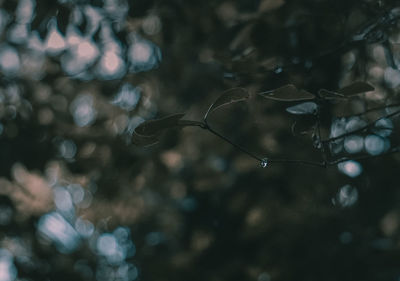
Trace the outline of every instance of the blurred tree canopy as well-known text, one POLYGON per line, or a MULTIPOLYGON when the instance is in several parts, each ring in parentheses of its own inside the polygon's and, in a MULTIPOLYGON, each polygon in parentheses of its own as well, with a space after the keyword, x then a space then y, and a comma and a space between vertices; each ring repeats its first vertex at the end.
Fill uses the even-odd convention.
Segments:
MULTIPOLYGON (((400 280, 400 208, 399 171, 400 7, 395 0, 330 1, 326 0, 210 0, 206 1, 156 0, 0 0, 0 280, 152 280, 258 280, 394 280, 400 280), (165 129, 155 145, 140 148, 131 141, 136 132, 148 133, 156 127, 146 127, 143 122, 182 112, 185 120, 201 120, 213 103, 207 121, 217 133, 263 159, 284 159, 262 164, 206 130, 192 127, 165 129), (328 156, 331 165, 323 168, 302 163, 325 161, 328 156), (242 101, 226 105, 232 99, 242 101), (228 92, 233 88, 244 92, 228 92)), ((177 127, 182 114, 155 124, 177 127)))

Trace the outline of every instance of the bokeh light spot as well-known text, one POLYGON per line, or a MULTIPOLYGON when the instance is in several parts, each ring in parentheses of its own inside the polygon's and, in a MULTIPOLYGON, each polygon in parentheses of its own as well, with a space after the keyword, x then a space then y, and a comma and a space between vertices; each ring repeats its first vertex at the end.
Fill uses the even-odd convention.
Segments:
POLYGON ((358 192, 356 188, 350 185, 346 185, 342 187, 341 187, 336 196, 336 198, 335 202, 339 204, 342 207, 349 207, 353 205, 357 202, 358 198, 358 192))
POLYGON ((53 26, 50 30, 45 41, 45 47, 48 53, 52 55, 56 55, 58 54, 65 49, 66 45, 65 39, 63 37, 54 24, 53 26))
POLYGON ((13 281, 16 279, 17 275, 17 270, 13 262, 13 257, 11 253, 8 250, 0 248, 0 281, 13 281))
POLYGON ((352 160, 350 160, 338 164, 338 167, 339 171, 348 176, 352 178, 354 178, 358 176, 362 173, 363 169, 360 163, 357 162, 352 160))
POLYGON ((3 74, 7 76, 15 76, 18 72, 20 68, 20 59, 16 50, 13 48, 9 46, 4 46, 0 48, 0 69, 3 74))
POLYGON ((385 142, 383 138, 379 136, 375 135, 370 135, 366 136, 364 141, 365 149, 369 155, 378 155, 384 152, 385 148, 385 142))
POLYGON ((71 113, 73 116, 75 122, 78 126, 82 127, 90 125, 95 121, 97 114, 97 113, 93 106, 94 101, 92 96, 87 94, 81 94, 76 97, 71 104, 70 109, 71 113))
POLYGON ((130 63, 130 72, 136 72, 147 71, 152 69, 158 66, 161 60, 161 51, 157 46, 150 42, 143 39, 136 39, 131 45, 128 51, 128 56, 130 63))
POLYGON ((56 206, 60 211, 67 212, 73 210, 73 204, 71 196, 67 189, 66 189, 63 187, 55 187, 54 190, 54 202, 56 206))
POLYGON ((386 118, 381 118, 383 119, 379 119, 375 124, 375 126, 373 130, 375 134, 376 134, 382 137, 387 137, 391 135, 394 127, 393 123, 390 119, 386 118))
POLYGON ((139 100, 141 96, 141 88, 135 87, 128 83, 127 83, 123 85, 119 91, 114 97, 111 103, 114 104, 127 111, 130 111, 134 109, 139 101, 139 100))
POLYGON ((344 139, 344 146, 345 150, 349 153, 358 153, 362 151, 364 143, 364 141, 363 137, 356 135, 351 135, 353 136, 349 136, 344 139))
POLYGON ((45 215, 41 217, 38 223, 38 230, 40 235, 45 238, 53 242, 58 250, 62 253, 69 253, 74 251, 78 246, 80 242, 79 235, 67 220, 58 213, 57 212, 53 212, 45 215))
POLYGON ((87 238, 91 236, 94 232, 94 225, 89 221, 81 218, 77 218, 75 222, 75 228, 78 233, 84 238, 87 238))

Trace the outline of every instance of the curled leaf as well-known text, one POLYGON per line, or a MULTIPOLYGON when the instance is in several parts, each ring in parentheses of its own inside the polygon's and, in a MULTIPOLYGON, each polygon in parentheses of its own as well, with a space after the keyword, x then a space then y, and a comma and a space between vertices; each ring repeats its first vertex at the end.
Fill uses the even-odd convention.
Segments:
POLYGON ((306 102, 299 104, 287 108, 286 111, 292 114, 300 115, 309 114, 314 114, 317 112, 318 106, 316 103, 312 102, 306 102))
POLYGON ((134 131, 132 138, 132 143, 133 143, 139 146, 147 146, 152 145, 158 142, 158 138, 163 131, 170 128, 175 127, 180 125, 180 120, 184 115, 184 113, 178 113, 180 114, 175 114, 164 117, 163 118, 146 121, 140 124, 134 131))
POLYGON ((138 134, 149 136, 158 134, 160 132, 165 129, 176 126, 178 125, 178 121, 184 116, 184 113, 177 113, 179 114, 174 114, 158 119, 157 119, 146 121, 140 124, 135 130, 135 132, 140 133, 138 134))
POLYGON ((157 136, 151 136, 141 135, 135 132, 134 131, 132 138, 132 142, 134 145, 141 146, 149 146, 157 143, 159 140, 157 136))
POLYGON ((208 116, 208 114, 214 111, 218 108, 229 104, 241 101, 243 101, 249 98, 249 94, 248 93, 245 89, 241 88, 234 88, 226 91, 222 93, 219 97, 209 108, 204 117, 204 120, 206 120, 208 116))
POLYGON ((294 101, 311 100, 315 98, 316 97, 312 94, 304 90, 300 90, 295 87, 294 85, 290 84, 288 84, 277 89, 260 93, 258 94, 266 98, 274 100, 283 101, 294 101))

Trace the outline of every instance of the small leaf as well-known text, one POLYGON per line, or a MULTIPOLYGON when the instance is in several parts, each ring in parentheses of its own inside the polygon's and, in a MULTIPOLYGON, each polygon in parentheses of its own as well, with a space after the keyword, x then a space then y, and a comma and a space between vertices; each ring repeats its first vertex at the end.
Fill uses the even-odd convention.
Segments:
POLYGON ((159 134, 162 130, 170 128, 176 126, 178 126, 179 121, 184 115, 184 113, 178 113, 180 114, 175 114, 164 117, 163 118, 146 121, 140 124, 135 130, 138 134, 146 136, 151 136, 159 134))
POLYGON ((258 94, 262 96, 269 99, 281 101, 295 101, 310 100, 315 98, 316 97, 312 94, 304 90, 300 90, 295 87, 294 85, 290 84, 288 84, 277 89, 261 93, 258 94))
POLYGON ((248 93, 245 89, 241 88, 234 88, 226 91, 222 93, 220 97, 212 104, 206 113, 204 117, 204 120, 206 120, 208 116, 208 114, 214 111, 218 108, 229 104, 241 101, 243 101, 249 98, 249 94, 248 93))
POLYGON ((312 102, 306 102, 293 106, 289 107, 285 110, 292 114, 300 115, 309 114, 314 114, 317 112, 318 106, 316 103, 312 102))
POLYGON ((375 90, 373 89, 375 88, 371 85, 365 82, 357 81, 345 87, 340 89, 337 91, 336 92, 345 96, 351 96, 366 92, 375 90))
POLYGON ((157 136, 149 136, 141 135, 135 132, 134 133, 132 137, 132 142, 134 145, 141 146, 149 146, 158 143, 159 140, 157 136))
POLYGON ((204 125, 204 123, 202 122, 190 120, 179 120, 178 122, 178 126, 183 126, 181 127, 188 126, 198 126, 203 127, 204 125))
POLYGON ((343 94, 341 94, 331 91, 325 89, 321 89, 320 91, 319 89, 319 96, 325 99, 346 99, 346 95, 345 97, 343 94))
POLYGON ((181 120, 185 113, 179 113, 164 117, 159 119, 149 120, 142 123, 135 129, 132 138, 132 143, 139 146, 149 146, 155 144, 159 141, 159 137, 164 130, 169 129, 174 127, 195 126, 202 126, 203 123, 197 121, 187 120, 181 120))

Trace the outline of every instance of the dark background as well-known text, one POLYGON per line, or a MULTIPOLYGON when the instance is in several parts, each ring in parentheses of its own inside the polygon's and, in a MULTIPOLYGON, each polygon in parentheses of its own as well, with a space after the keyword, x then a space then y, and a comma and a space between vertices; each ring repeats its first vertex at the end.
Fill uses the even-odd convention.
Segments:
MULTIPOLYGON (((141 0, 75 1, 7 1, 1 2, 0 85, 0 247, 0 275, 6 280, 198 280, 394 280, 400 280, 400 229, 399 154, 369 155, 366 148, 355 156, 344 149, 330 158, 367 156, 359 162, 360 173, 349 177, 349 169, 331 165, 325 168, 289 163, 274 163, 263 169, 257 161, 200 128, 168 129, 155 146, 139 147, 130 143, 133 130, 142 121, 184 111, 187 119, 200 120, 210 104, 226 89, 243 86, 252 95, 250 100, 221 108, 208 121, 218 131, 261 157, 322 161, 322 156, 309 134, 301 134, 314 124, 314 117, 290 115, 285 109, 297 102, 285 103, 265 99, 254 94, 291 84, 315 94, 321 88, 335 90, 356 81, 368 81, 376 90, 345 101, 325 102, 321 110, 321 129, 324 137, 329 137, 331 126, 340 116, 350 116, 376 106, 383 107, 364 120, 368 122, 395 110, 384 106, 398 102, 400 81, 398 66, 400 35, 397 1, 254 0, 218 1, 141 0), (79 45, 85 37, 88 43, 79 58, 79 45), (97 11, 99 22, 92 15, 92 10, 97 11)), ((393 133, 384 140, 392 149, 398 147, 398 120, 395 116, 393 133)))

